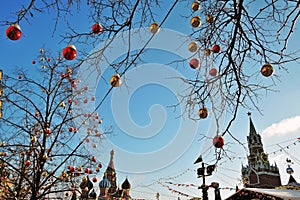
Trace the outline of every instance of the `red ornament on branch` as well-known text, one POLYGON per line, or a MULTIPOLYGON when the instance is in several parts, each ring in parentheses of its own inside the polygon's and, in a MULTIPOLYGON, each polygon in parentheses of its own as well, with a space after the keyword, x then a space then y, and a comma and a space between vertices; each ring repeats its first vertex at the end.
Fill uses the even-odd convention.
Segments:
POLYGON ((197 58, 193 58, 190 62, 191 63, 189 63, 191 68, 196 69, 200 67, 200 62, 197 58))
POLYGON ((224 145, 224 140, 222 136, 220 135, 218 135, 214 137, 213 141, 213 145, 217 148, 222 148, 224 145))
POLYGON ((97 178, 95 177, 93 177, 92 180, 93 182, 97 182, 97 178))
POLYGON ((11 40, 19 40, 22 35, 22 33, 19 25, 17 24, 13 24, 7 28, 6 31, 6 36, 11 40))
POLYGON ((101 33, 103 29, 101 25, 99 23, 95 23, 92 27, 92 33, 96 34, 100 34, 101 33))
POLYGON ((218 72, 216 68, 211 68, 213 69, 210 69, 209 73, 211 76, 215 76, 219 73, 218 72))
POLYGON ((63 57, 67 60, 72 60, 76 58, 77 54, 76 47, 73 45, 69 45, 63 49, 62 53, 63 57))
POLYGON ((212 52, 215 53, 220 53, 221 51, 221 49, 219 45, 214 45, 212 49, 212 52))

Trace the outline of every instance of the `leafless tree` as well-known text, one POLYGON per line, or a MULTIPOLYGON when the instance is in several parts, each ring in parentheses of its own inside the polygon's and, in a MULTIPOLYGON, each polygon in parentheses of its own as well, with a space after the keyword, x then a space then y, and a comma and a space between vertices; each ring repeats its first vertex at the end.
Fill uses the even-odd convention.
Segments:
MULTIPOLYGON (((45 198, 53 193, 69 193, 78 190, 78 179, 89 174, 94 174, 101 169, 101 164, 94 155, 92 155, 84 148, 84 144, 93 145, 96 149, 96 144, 101 142, 105 134, 111 134, 111 127, 100 129, 101 119, 96 112, 90 113, 86 113, 81 109, 81 105, 87 102, 86 96, 83 94, 89 89, 85 87, 78 88, 76 83, 78 83, 75 73, 77 66, 66 65, 65 59, 53 57, 48 53, 41 49, 38 57, 38 61, 33 61, 34 64, 43 66, 38 73, 39 77, 26 73, 20 69, 16 70, 16 74, 10 75, 4 74, 1 87, 4 91, 1 99, 5 107, 1 120, 1 146, 0 144, 1 177, 3 178, 1 186, 1 193, 6 195, 7 199, 41 199, 45 198), (78 131, 83 131, 85 136, 79 138, 78 131), (83 124, 75 123, 75 119, 78 119, 83 124)), ((89 101, 93 101, 93 97, 90 97, 89 101)))
MULTIPOLYGON (((236 118, 239 108, 255 109, 260 111, 259 101, 263 92, 274 90, 272 86, 279 77, 275 74, 271 77, 272 73, 271 69, 286 70, 285 64, 291 62, 297 62, 299 58, 298 49, 294 50, 289 49, 289 41, 294 31, 299 15, 299 1, 294 0, 272 1, 254 1, 234 0, 226 1, 222 0, 216 1, 209 0, 197 1, 175 1, 169 2, 169 6, 158 25, 164 29, 164 23, 176 6, 193 6, 188 14, 178 16, 193 20, 193 27, 188 38, 195 41, 196 50, 192 50, 201 63, 200 69, 195 70, 195 76, 182 80, 190 85, 190 94, 183 97, 183 102, 186 102, 186 110, 192 118, 199 119, 197 115, 200 108, 207 108, 213 112, 217 122, 225 112, 231 114, 225 127, 218 126, 217 134, 223 135, 227 133, 234 137, 230 132, 230 127, 236 118), (268 79, 261 75, 263 65, 269 69, 268 79), (211 72, 212 67, 216 70, 211 72)), ((34 0, 16 12, 16 21, 3 21, 2 25, 21 22, 25 20, 30 22, 31 17, 50 10, 57 12, 53 34, 56 34, 57 23, 66 20, 69 27, 67 32, 62 34, 62 41, 69 43, 80 43, 88 46, 109 39, 105 46, 97 52, 90 54, 81 48, 81 55, 78 59, 79 63, 89 59, 97 58, 109 46, 111 41, 125 31, 135 28, 147 26, 155 21, 156 11, 162 3, 156 0, 136 0, 114 1, 108 0, 100 1, 88 0, 84 2, 79 0, 59 1, 44 1, 38 2, 34 0), (102 34, 98 35, 91 31, 81 30, 75 30, 68 20, 72 13, 78 12, 82 9, 88 9, 90 21, 102 24, 102 34)), ((126 57, 116 63, 109 61, 112 68, 122 76, 138 62, 144 48, 137 52, 131 52, 129 47, 126 57)), ((184 61, 190 61, 190 58, 184 58, 184 61)), ((100 60, 95 63, 90 64, 96 66, 100 60)), ((131 37, 123 39, 131 40, 131 37)), ((108 89, 107 94, 112 91, 108 89)), ((208 117, 204 115, 200 118, 208 117)), ((20 92, 16 94, 24 94, 20 92)))

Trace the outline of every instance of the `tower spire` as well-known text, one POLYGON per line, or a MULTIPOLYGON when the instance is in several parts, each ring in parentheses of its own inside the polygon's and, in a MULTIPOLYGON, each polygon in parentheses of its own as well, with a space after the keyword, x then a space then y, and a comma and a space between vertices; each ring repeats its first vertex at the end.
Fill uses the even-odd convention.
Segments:
POLYGON ((113 162, 114 154, 114 150, 111 150, 110 155, 110 160, 108 166, 112 169, 114 169, 114 160, 113 162))
POLYGON ((251 118, 251 113, 250 112, 246 113, 248 114, 250 123, 250 127, 249 125, 250 129, 249 136, 252 135, 257 135, 257 133, 254 125, 251 118))

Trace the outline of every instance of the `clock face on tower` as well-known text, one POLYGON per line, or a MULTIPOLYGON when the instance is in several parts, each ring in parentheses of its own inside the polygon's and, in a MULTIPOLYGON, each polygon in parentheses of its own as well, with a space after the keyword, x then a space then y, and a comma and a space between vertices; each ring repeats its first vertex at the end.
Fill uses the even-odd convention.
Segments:
POLYGON ((263 152, 260 154, 261 159, 263 162, 267 162, 268 160, 268 154, 267 154, 263 152))

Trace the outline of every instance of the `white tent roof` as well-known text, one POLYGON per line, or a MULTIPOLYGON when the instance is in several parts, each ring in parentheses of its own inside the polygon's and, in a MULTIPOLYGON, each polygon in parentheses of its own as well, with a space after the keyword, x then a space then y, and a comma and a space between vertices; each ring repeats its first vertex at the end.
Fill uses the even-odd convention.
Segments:
POLYGON ((244 188, 247 190, 261 193, 278 197, 288 200, 297 199, 299 200, 300 198, 300 191, 298 190, 279 189, 271 189, 253 188, 244 188))

